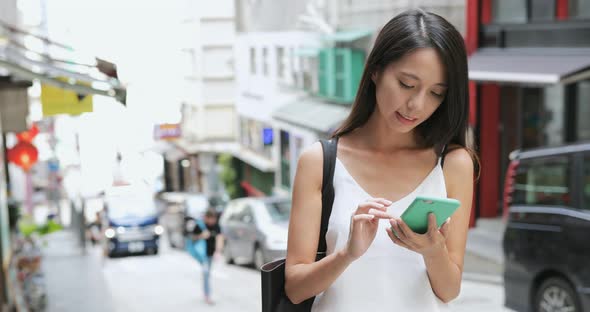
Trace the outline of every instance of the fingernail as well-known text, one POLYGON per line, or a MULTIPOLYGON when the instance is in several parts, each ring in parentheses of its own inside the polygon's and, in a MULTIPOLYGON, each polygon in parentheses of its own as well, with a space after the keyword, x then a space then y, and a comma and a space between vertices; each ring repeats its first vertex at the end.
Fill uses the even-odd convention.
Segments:
POLYGON ((390 205, 394 202, 388 201, 390 200, 386 200, 384 201, 388 204, 386 205, 390 205))

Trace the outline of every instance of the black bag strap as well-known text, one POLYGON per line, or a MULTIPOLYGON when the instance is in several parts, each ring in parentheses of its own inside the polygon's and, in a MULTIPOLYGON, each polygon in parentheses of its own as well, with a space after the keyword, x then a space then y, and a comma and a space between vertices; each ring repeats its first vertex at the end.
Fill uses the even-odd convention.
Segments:
POLYGON ((444 145, 442 148, 440 156, 440 160, 441 168, 444 166, 444 162, 447 151, 447 149, 448 145, 444 145))
POLYGON ((323 257, 327 249, 327 244, 325 238, 328 227, 328 224, 332 209, 335 194, 334 191, 333 180, 337 151, 338 137, 335 137, 329 140, 320 140, 323 150, 323 167, 322 190, 322 204, 321 223, 318 247, 318 259, 323 257))

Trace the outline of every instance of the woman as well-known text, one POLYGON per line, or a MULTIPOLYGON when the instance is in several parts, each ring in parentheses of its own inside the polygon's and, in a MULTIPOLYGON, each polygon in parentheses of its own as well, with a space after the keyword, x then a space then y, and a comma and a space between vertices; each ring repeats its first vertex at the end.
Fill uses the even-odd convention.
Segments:
POLYGON ((441 16, 419 10, 412 10, 396 16, 382 29, 369 56, 350 115, 334 136, 339 139, 334 177, 335 198, 326 236, 328 256, 314 263, 318 242, 321 215, 322 147, 318 142, 301 154, 293 189, 293 206, 290 222, 285 287, 287 296, 294 304, 316 295, 313 311, 410 311, 444 311, 447 303, 457 297, 460 291, 463 262, 473 191, 474 164, 478 161, 466 143, 468 99, 467 59, 463 40, 459 32, 441 16), (440 229, 436 227, 434 216, 429 216, 430 229, 423 235, 412 232, 399 217, 417 195, 456 198, 462 205, 440 229))

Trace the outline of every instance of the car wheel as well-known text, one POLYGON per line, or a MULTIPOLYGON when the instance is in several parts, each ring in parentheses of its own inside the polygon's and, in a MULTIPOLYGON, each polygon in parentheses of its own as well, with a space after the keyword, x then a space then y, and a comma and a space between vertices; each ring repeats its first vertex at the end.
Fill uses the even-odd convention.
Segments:
POLYGON ((580 305, 575 291, 567 281, 561 278, 555 277, 551 277, 543 282, 537 291, 534 304, 535 311, 542 312, 564 311, 573 312, 581 312, 580 305))
POLYGON ((254 260, 253 262, 256 269, 259 270, 265 263, 264 255, 262 249, 258 246, 255 247, 254 256, 254 260))
POLYGON ((223 251, 224 259, 227 264, 233 264, 234 262, 233 258, 232 257, 230 249, 228 244, 226 240, 224 246, 223 251))

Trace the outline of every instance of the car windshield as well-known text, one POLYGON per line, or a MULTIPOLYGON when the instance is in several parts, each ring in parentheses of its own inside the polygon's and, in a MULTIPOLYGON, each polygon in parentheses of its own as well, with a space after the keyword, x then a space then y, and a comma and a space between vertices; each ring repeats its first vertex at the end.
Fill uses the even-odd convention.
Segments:
POLYGON ((289 219, 291 207, 291 203, 290 199, 285 201, 271 202, 266 203, 266 208, 273 222, 281 222, 288 221, 289 219))
POLYGON ((108 214, 111 219, 143 218, 157 215, 154 201, 150 197, 130 196, 114 196, 107 199, 108 210, 108 214))

